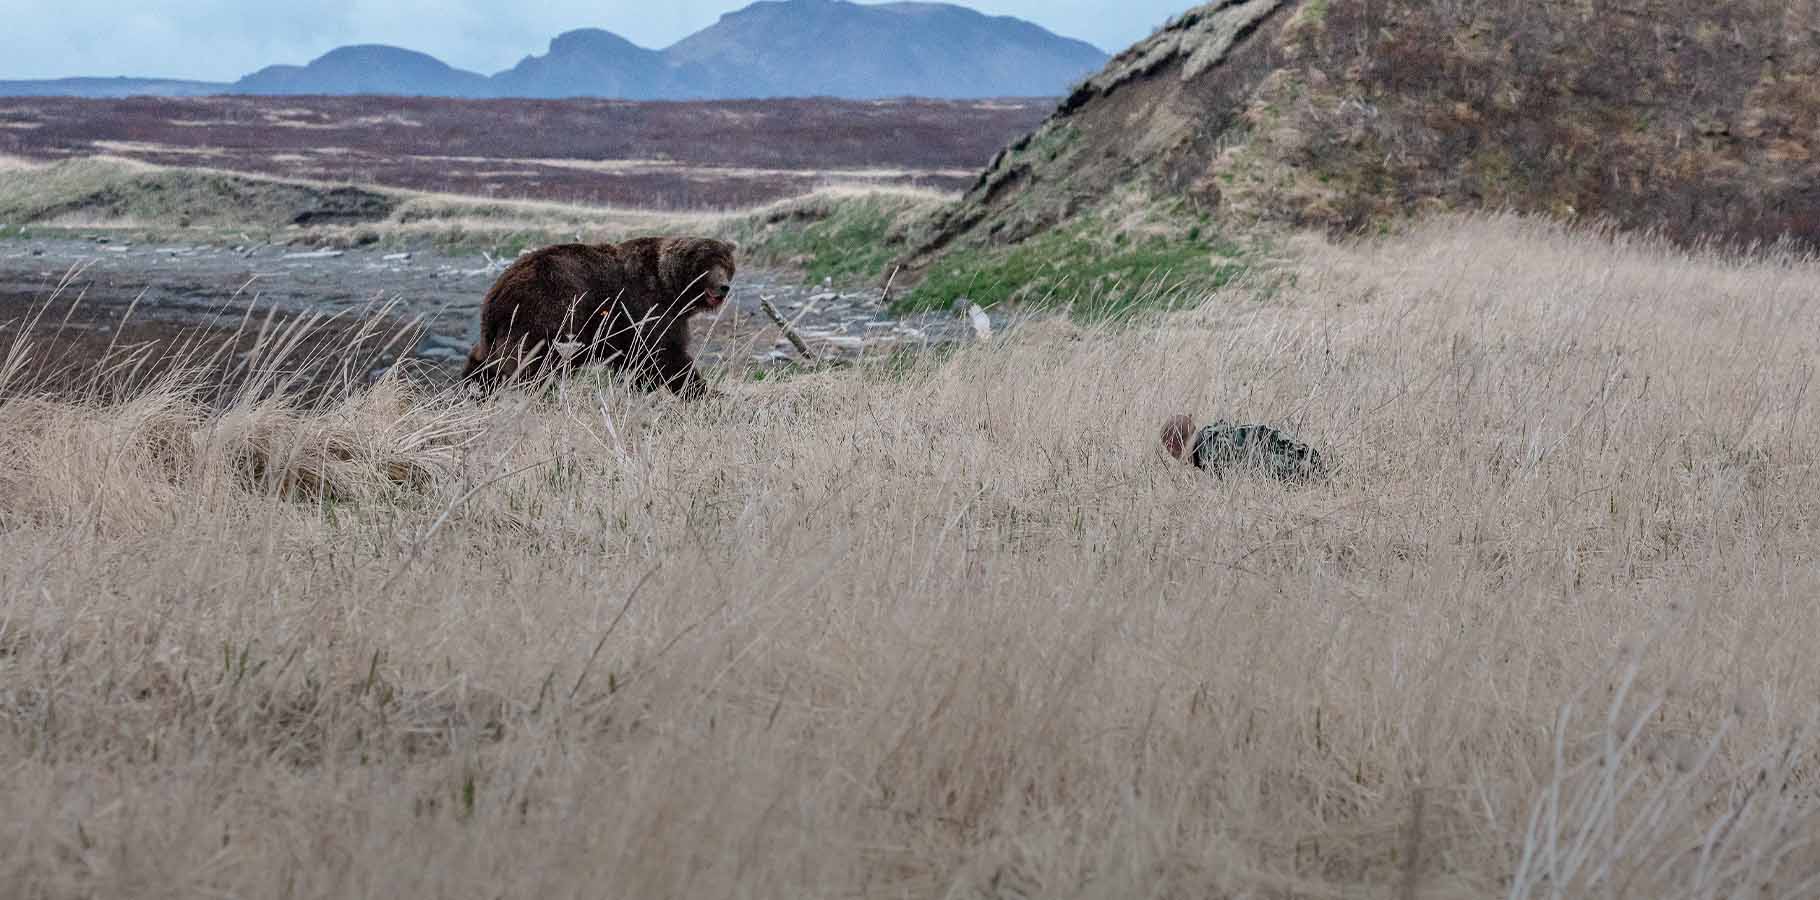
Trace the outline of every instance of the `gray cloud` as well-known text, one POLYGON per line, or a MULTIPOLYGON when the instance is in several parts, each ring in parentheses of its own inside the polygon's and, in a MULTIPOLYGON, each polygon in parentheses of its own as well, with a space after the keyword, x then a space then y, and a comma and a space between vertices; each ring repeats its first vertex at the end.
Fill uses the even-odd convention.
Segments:
MULTIPOLYGON (((273 4, 252 0, 46 0, 6 13, 10 50, 0 62, 0 79, 114 75, 230 80, 269 63, 303 63, 337 46, 355 43, 393 44, 427 52, 455 66, 488 74, 509 67, 527 54, 542 52, 550 37, 576 27, 602 27, 649 47, 662 47, 715 21, 720 14, 746 5, 738 0, 544 0, 515 11, 497 0, 299 0, 273 4)), ((1113 52, 1141 38, 1170 15, 1193 4, 1193 0, 981 0, 967 4, 990 14, 1023 16, 1065 36, 1082 38, 1113 52)))

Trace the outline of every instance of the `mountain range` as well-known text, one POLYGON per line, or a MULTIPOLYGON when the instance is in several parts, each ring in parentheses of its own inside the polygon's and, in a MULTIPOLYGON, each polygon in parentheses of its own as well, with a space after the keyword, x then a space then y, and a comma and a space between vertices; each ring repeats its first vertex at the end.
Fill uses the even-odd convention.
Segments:
POLYGON ((1107 55, 1089 43, 1060 37, 1026 20, 988 16, 960 5, 914 2, 863 5, 843 0, 765 0, 722 16, 718 22, 662 50, 648 49, 604 29, 580 29, 555 37, 545 54, 528 56, 511 69, 489 76, 456 68, 429 55, 397 47, 370 44, 337 48, 305 65, 272 65, 230 83, 124 78, 77 78, 48 81, 0 81, 0 96, 251 95, 397 95, 466 98, 539 98, 608 97, 634 100, 732 99, 815 96, 861 99, 908 96, 946 99, 1061 95, 1107 62, 1107 55))

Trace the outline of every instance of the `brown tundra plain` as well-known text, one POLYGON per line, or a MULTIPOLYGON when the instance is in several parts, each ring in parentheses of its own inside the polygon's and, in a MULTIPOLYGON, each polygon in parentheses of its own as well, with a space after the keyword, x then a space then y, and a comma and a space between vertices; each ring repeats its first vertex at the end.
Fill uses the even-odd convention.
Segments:
MULTIPOLYGON (((476 406, 388 380, 307 405, 275 399, 258 376, 222 407, 202 404, 206 373, 71 400, 13 393, 0 410, 0 885, 16 897, 1491 897, 1806 898, 1820 893, 1820 787, 1813 760, 1820 680, 1820 427, 1813 398, 1820 264, 1794 255, 1726 256, 1505 217, 1450 218, 1372 242, 1288 244, 1285 280, 1239 282, 1118 328, 1045 319, 967 347, 780 379, 722 379, 727 398, 690 406, 589 381, 476 406), (1175 411, 1287 424, 1339 463, 1333 478, 1312 488, 1206 475, 1160 458, 1156 427, 1175 411)), ((279 333, 252 369, 282 370, 290 335, 279 333)), ((29 332, 5 356, 6 378, 30 364, 29 332)))
POLYGON ((188 167, 502 199, 524 199, 668 210, 725 209, 764 203, 831 186, 911 186, 950 190, 966 187, 999 148, 1043 120, 1054 101, 1030 98, 980 101, 783 99, 752 101, 641 103, 611 100, 494 101, 359 97, 64 98, 0 98, 0 156, 43 162, 103 155, 166 166, 188 167))

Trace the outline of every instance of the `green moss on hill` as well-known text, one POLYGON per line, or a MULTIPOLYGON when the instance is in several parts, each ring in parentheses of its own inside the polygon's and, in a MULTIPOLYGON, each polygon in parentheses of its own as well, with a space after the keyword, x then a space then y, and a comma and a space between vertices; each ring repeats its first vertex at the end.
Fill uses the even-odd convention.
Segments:
POLYGON ((810 280, 832 279, 841 282, 869 281, 888 274, 888 263, 904 249, 910 230, 942 204, 943 198, 937 194, 916 191, 830 192, 784 202, 757 212, 732 216, 712 228, 717 234, 739 244, 742 258, 756 263, 800 268, 810 280))
POLYGON ((1254 268, 1250 255, 1234 243, 1211 237, 1200 225, 1181 231, 1127 232, 1095 217, 1044 232, 1028 240, 1004 247, 966 247, 940 257, 898 305, 905 310, 944 310, 963 297, 988 308, 1008 305, 1041 308, 1066 308, 1089 318, 1112 317, 1187 293, 1221 288, 1254 268))

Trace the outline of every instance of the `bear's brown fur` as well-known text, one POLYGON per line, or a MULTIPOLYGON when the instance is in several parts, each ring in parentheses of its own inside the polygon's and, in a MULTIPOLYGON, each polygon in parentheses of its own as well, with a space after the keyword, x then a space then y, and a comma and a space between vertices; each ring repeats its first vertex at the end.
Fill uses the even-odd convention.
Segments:
POLYGON ((725 301, 736 269, 734 245, 708 238, 639 238, 618 244, 565 244, 540 249, 517 260, 504 272, 482 302, 479 340, 471 351, 464 377, 486 393, 505 381, 536 376, 547 366, 569 367, 600 363, 630 374, 645 391, 662 385, 687 398, 701 397, 707 388, 689 353, 689 319, 697 312, 716 309, 725 301))

